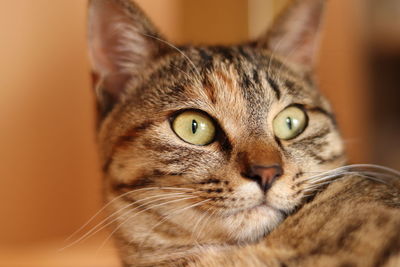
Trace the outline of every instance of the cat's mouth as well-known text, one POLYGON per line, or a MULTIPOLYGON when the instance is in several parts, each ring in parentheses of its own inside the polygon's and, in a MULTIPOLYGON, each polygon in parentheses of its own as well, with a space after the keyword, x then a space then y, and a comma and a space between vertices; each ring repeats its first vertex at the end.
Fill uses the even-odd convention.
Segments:
POLYGON ((223 217, 221 222, 222 222, 224 230, 229 234, 229 238, 235 242, 242 242, 251 243, 256 242, 262 238, 270 232, 286 217, 286 213, 272 206, 266 201, 262 201, 252 206, 235 210, 223 217))
POLYGON ((254 206, 243 210, 242 212, 252 212, 262 209, 270 208, 267 204, 267 203, 264 199, 261 203, 254 205, 254 206))
POLYGON ((269 204, 268 204, 266 200, 261 201, 261 202, 250 207, 243 208, 236 210, 229 214, 227 215, 229 216, 233 216, 241 214, 255 214, 258 212, 262 213, 262 212, 266 211, 270 212, 272 211, 276 213, 279 213, 285 216, 286 217, 287 215, 285 211, 278 209, 269 204))
POLYGON ((285 217, 287 216, 287 213, 284 211, 276 208, 270 205, 265 201, 263 201, 263 202, 245 210, 245 212, 262 212, 263 210, 267 210, 271 211, 271 210, 275 212, 280 214, 285 217))

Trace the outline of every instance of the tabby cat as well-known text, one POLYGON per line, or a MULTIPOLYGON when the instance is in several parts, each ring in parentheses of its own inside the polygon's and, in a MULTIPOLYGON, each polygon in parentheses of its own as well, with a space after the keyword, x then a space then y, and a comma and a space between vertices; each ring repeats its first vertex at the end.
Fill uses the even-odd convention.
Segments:
POLYGON ((294 0, 277 19, 270 30, 258 40, 231 46, 175 46, 166 41, 138 7, 128 0, 91 0, 89 10, 89 42, 99 114, 98 137, 104 176, 104 190, 109 216, 107 221, 117 244, 124 266, 380 266, 400 266, 400 194, 395 171, 372 165, 345 165, 346 159, 344 148, 330 105, 318 91, 312 72, 316 57, 324 4, 324 0, 294 0))

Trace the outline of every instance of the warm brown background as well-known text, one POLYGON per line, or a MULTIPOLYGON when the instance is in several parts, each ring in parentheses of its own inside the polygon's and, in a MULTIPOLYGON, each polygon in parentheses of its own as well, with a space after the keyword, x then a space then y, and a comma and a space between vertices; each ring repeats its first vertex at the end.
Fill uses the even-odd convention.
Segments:
MULTIPOLYGON (((81 251, 84 256, 71 263, 78 249, 55 253, 55 249, 62 247, 61 240, 85 222, 100 206, 100 177, 95 145, 93 102, 89 78, 89 67, 85 42, 86 0, 13 0, 0 3, 0 227, 0 266, 101 266, 112 266, 116 262, 111 253, 99 258, 91 249, 90 256, 81 251), (54 262, 62 259, 63 264, 54 262)), ((368 1, 358 0, 329 0, 326 29, 319 70, 322 90, 332 99, 349 149, 350 158, 355 162, 377 161, 399 167, 399 142, 392 144, 386 137, 397 137, 390 124, 399 125, 397 109, 388 109, 387 113, 392 115, 393 119, 383 126, 381 118, 387 114, 380 114, 376 106, 385 107, 387 99, 376 97, 385 90, 379 87, 382 72, 371 67, 376 60, 387 67, 384 55, 390 59, 399 54, 400 40, 393 37, 396 30, 388 30, 387 25, 393 26, 393 21, 383 23, 381 17, 387 20, 388 16, 376 13, 377 7, 368 5, 368 1), (392 155, 386 162, 379 153, 392 155), (379 131, 386 125, 388 132, 379 131)), ((139 4, 144 8, 169 39, 177 42, 228 43, 245 40, 256 35, 270 22, 272 17, 285 4, 283 0, 138 0, 139 4)), ((393 12, 393 8, 380 8, 380 12, 393 12)), ((381 5, 394 1, 382 0, 381 5)))

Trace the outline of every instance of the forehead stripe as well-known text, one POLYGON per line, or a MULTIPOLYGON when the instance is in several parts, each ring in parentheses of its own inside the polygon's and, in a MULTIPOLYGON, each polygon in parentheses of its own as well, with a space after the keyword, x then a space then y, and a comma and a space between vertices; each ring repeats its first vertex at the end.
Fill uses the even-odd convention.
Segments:
POLYGON ((270 86, 274 92, 278 100, 279 100, 281 96, 281 92, 278 85, 277 84, 272 78, 267 75, 267 78, 266 78, 270 86))

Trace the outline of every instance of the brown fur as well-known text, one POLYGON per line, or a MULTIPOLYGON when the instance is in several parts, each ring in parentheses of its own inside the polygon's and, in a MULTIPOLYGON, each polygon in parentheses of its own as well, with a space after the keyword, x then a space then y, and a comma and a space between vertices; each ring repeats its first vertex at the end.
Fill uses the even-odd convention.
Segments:
POLYGON ((350 179, 333 184, 314 200, 302 207, 305 201, 320 185, 309 180, 312 176, 344 165, 346 160, 342 141, 329 104, 318 91, 311 73, 316 51, 323 5, 323 0, 294 1, 266 35, 257 41, 231 46, 183 46, 178 48, 165 41, 137 6, 127 0, 92 0, 90 6, 89 39, 99 111, 99 145, 104 174, 104 189, 106 201, 111 201, 109 209, 112 231, 126 266, 147 266, 196 264, 200 266, 220 266, 309 265, 314 262, 323 265, 375 262, 394 260, 398 239, 391 235, 398 225, 398 192, 367 181, 350 179), (209 115, 216 124, 217 132, 214 142, 205 146, 197 146, 181 141, 171 128, 171 122, 181 110, 198 110, 209 115), (304 132, 292 140, 280 140, 273 134, 272 121, 279 112, 291 105, 297 105, 307 113, 308 122, 304 132), (254 164, 267 166, 276 164, 282 166, 283 173, 265 193, 257 183, 243 174, 254 164), (389 218, 376 227, 379 218, 369 216, 370 210, 389 218), (384 236, 390 239, 389 244, 383 239, 366 248, 370 238, 384 236), (376 251, 361 261, 354 261, 358 255, 364 255, 370 249, 376 251), (298 212, 286 218, 301 207, 298 212))
POLYGON ((210 249, 204 252, 208 257, 203 256, 189 266, 327 266, 399 266, 400 262, 400 205, 399 182, 396 188, 357 177, 349 178, 333 183, 312 201, 306 204, 295 214, 289 217, 261 243, 241 248, 230 248, 210 249))

